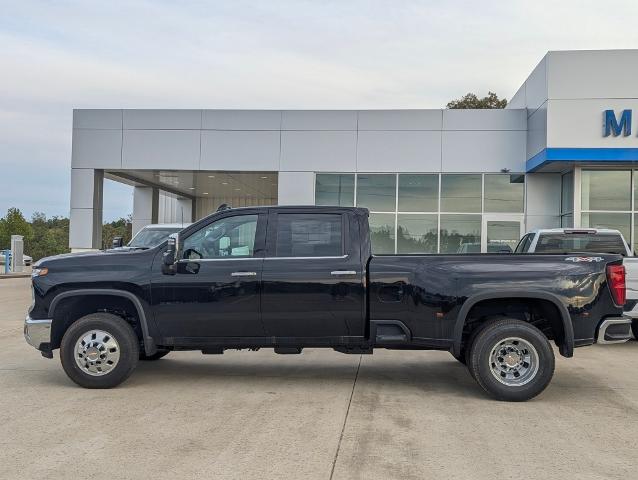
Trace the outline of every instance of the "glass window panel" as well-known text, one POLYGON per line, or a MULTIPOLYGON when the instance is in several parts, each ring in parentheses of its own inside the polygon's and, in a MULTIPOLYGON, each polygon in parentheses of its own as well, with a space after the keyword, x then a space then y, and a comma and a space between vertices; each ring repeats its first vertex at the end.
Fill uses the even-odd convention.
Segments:
POLYGON ((369 174, 361 175, 357 175, 357 206, 365 207, 372 211, 379 211, 394 212, 396 209, 396 175, 392 174, 381 174, 375 175, 369 174))
POLYGON ((276 256, 283 257, 309 257, 338 256, 342 255, 342 216, 338 214, 277 214, 276 256))
POLYGON ((354 206, 354 174, 316 174, 315 201, 316 205, 354 206))
POLYGON ((630 171, 583 170, 581 175, 582 181, 581 206, 582 210, 630 210, 631 204, 630 171))
POLYGON ((618 235, 601 234, 555 233, 542 233, 539 237, 535 250, 536 253, 573 253, 577 252, 596 253, 626 254, 625 246, 618 235))
POLYGON ((573 186, 574 177, 573 172, 570 172, 561 176, 561 213, 568 213, 573 212, 574 191, 573 186))
POLYGON ((440 242, 440 253, 480 253, 481 231, 481 215, 441 215, 440 242))
POLYGON ((185 239, 183 247, 183 258, 189 259, 214 258, 233 256, 249 257, 254 255, 254 245, 258 215, 241 215, 221 219, 203 227, 185 239))
POLYGON ((398 191, 399 199, 399 211, 410 212, 438 212, 438 193, 439 185, 438 175, 407 175, 401 174, 399 177, 399 187, 398 191))
POLYGON ((573 228, 574 226, 573 218, 573 214, 566 214, 568 215, 563 215, 561 218, 561 227, 564 228, 573 228))
POLYGON ((520 174, 487 174, 485 177, 485 185, 484 212, 506 213, 522 213, 524 202, 524 175, 520 174))
POLYGON ((581 222, 581 226, 585 228, 606 228, 619 230, 627 241, 630 237, 630 225, 631 215, 623 213, 612 213, 606 212, 604 213, 582 213, 581 222))
POLYGON ((395 253, 395 214, 387 214, 371 213, 369 217, 370 233, 372 252, 375 254, 391 254, 395 253))
POLYGON ((519 242, 520 236, 520 230, 521 224, 517 221, 486 221, 487 245, 487 253, 512 253, 519 242))
POLYGON ((398 214, 397 239, 397 247, 398 253, 437 253, 437 240, 438 220, 436 214, 420 214, 404 215, 398 214))
MULTIPOLYGON (((634 214, 634 224, 633 241, 632 250, 634 251, 631 253, 635 255, 635 252, 638 251, 637 247, 638 245, 638 214, 634 214)), ((629 241, 627 238, 624 240, 629 241)))
POLYGON ((441 175, 441 211, 448 212, 481 212, 481 199, 482 191, 480 174, 474 174, 466 175, 457 174, 453 175, 441 175))

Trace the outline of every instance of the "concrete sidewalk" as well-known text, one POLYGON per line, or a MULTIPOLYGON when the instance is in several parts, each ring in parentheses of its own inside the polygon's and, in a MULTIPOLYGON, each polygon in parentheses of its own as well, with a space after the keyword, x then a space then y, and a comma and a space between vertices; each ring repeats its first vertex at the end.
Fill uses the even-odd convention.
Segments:
POLYGON ((155 363, 142 363, 123 386, 110 390, 86 390, 75 386, 65 375, 57 359, 45 360, 22 338, 22 323, 30 298, 27 278, 0 281, 0 479, 61 479, 89 477, 93 479, 359 479, 489 479, 496 478, 541 479, 629 479, 638 478, 638 343, 577 349, 574 359, 557 358, 556 374, 550 387, 533 401, 517 404, 488 400, 463 367, 445 352, 376 351, 372 356, 353 356, 310 348, 301 355, 281 356, 266 350, 255 352, 228 352, 221 356, 205 356, 195 352, 176 352, 155 363))

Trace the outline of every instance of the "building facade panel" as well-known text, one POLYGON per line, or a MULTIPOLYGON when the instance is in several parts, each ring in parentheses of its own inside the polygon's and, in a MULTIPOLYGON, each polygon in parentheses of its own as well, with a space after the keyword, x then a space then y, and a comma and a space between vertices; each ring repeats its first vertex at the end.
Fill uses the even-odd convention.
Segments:
POLYGON ((211 130, 201 132, 201 160, 199 168, 203 170, 271 170, 275 171, 279 170, 280 145, 280 133, 276 131, 229 131, 211 130))
POLYGON ((430 130, 438 131, 442 129, 442 111, 438 109, 430 110, 362 110, 358 112, 358 131, 371 130, 393 131, 430 130))
POLYGON ((122 109, 74 109, 73 114, 73 129, 109 129, 122 130, 122 109))
POLYGON ((356 171, 367 172, 386 172, 390 171, 413 172, 439 171, 441 166, 441 131, 360 131, 358 135, 357 150, 357 162, 356 171))
POLYGON ((468 130, 472 131, 513 130, 525 131, 527 128, 527 113, 525 109, 514 109, 513 108, 504 110, 498 109, 481 109, 475 110, 457 109, 443 110, 442 117, 443 121, 442 130, 468 130))
POLYGON ((582 51, 552 51, 547 54, 549 72, 548 95, 549 99, 593 99, 636 98, 637 89, 636 82, 638 75, 638 50, 586 50, 582 51))
POLYGON ((339 171, 350 172, 355 171, 356 167, 357 132, 353 131, 281 131, 281 151, 280 170, 285 171, 339 171))
POLYGON ((209 130, 238 130, 242 131, 257 130, 280 130, 282 113, 280 110, 202 110, 202 129, 209 130))
POLYGON ((442 131, 442 159, 441 172, 499 172, 503 169, 507 169, 512 172, 524 172, 526 156, 526 131, 442 131))
POLYGON ((190 110, 134 109, 136 110, 125 109, 123 112, 123 129, 141 129, 150 130, 155 129, 172 130, 195 129, 200 129, 202 124, 202 110, 190 110))
POLYGON ((325 130, 329 131, 340 130, 346 130, 353 131, 357 130, 357 111, 349 110, 287 110, 282 112, 281 130, 311 130, 318 131, 325 130))
MULTIPOLYGON (((638 116, 632 123, 632 130, 626 137, 623 132, 618 136, 611 134, 605 137, 605 110, 613 110, 615 118, 620 122, 623 110, 632 110, 633 114, 638 115, 638 98, 632 99, 588 99, 550 100, 548 108, 547 143, 547 148, 638 148, 638 116)), ((638 86, 635 91, 638 95, 638 86)))
POLYGON ((200 162, 200 130, 123 130, 122 157, 122 168, 129 169, 171 169, 198 170, 200 162))
POLYGON ((73 168, 122 168, 122 130, 90 129, 74 129, 72 141, 72 159, 71 163, 73 168))

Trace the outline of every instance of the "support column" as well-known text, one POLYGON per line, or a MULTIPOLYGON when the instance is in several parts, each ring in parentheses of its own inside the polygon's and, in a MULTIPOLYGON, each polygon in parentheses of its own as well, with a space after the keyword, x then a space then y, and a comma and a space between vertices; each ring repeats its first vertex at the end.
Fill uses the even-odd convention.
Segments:
POLYGON ((278 197, 277 201, 278 205, 315 205, 315 174, 312 172, 279 172, 278 177, 278 197))
POLYGON ((103 199, 103 188, 104 170, 81 168, 72 168, 71 175, 71 188, 69 246, 72 251, 78 251, 102 248, 103 199))
POLYGON ((132 234, 134 235, 146 225, 158 223, 159 201, 159 189, 154 187, 134 187, 133 215, 132 216, 132 234))
POLYGON ((193 223, 195 220, 195 200, 190 198, 177 198, 176 219, 176 223, 193 223))

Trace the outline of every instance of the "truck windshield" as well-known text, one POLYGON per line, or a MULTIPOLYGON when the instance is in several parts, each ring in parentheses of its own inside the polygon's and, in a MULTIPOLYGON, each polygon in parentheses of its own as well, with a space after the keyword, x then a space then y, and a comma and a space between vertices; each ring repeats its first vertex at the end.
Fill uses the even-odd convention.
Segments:
POLYGON ((156 246, 163 242, 171 234, 181 230, 178 228, 173 228, 161 229, 142 229, 131 241, 128 246, 136 248, 151 248, 156 246))
POLYGON ((559 233, 548 233, 539 235, 538 242, 534 251, 537 253, 567 253, 576 252, 599 253, 626 255, 626 249, 620 235, 614 234, 601 234, 575 233, 571 234, 559 233))

